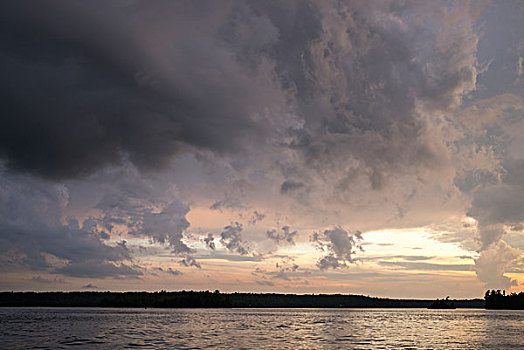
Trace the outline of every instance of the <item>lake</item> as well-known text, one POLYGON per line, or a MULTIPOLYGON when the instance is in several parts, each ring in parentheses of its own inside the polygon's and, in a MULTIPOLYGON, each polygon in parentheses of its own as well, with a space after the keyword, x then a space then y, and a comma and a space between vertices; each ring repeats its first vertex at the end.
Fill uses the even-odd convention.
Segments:
POLYGON ((524 348, 524 311, 514 311, 471 309, 441 310, 415 309, 113 309, 91 308, 0 308, 0 349, 60 348, 99 349, 141 348, 150 349, 172 348, 179 349, 252 349, 257 348, 288 349, 520 349, 524 348))

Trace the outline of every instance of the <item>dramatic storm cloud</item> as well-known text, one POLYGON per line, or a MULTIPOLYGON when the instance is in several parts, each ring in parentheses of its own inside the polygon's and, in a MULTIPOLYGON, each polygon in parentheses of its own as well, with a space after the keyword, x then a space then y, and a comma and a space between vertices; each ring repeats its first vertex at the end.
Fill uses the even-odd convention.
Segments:
POLYGON ((519 1, 492 2, 402 1, 68 1, 55 0, 43 2, 5 1, 0 4, 0 240, 2 288, 21 289, 60 285, 70 289, 95 288, 137 289, 144 280, 153 288, 254 290, 349 291, 371 294, 387 293, 392 283, 400 290, 413 283, 413 271, 423 271, 413 291, 424 296, 448 292, 426 288, 435 281, 461 281, 466 296, 483 295, 483 287, 522 289, 524 273, 517 268, 522 261, 524 216, 524 8, 519 1), (416 248, 417 260, 398 258, 410 256, 416 248), (460 260, 457 256, 468 256, 472 265, 460 260))
POLYGON ((2 259, 3 266, 16 268, 20 266, 32 270, 44 270, 50 267, 53 272, 71 276, 105 277, 112 276, 138 276, 143 274, 128 262, 132 259, 124 241, 112 246, 105 245, 97 233, 87 229, 87 219, 81 227, 76 219, 71 219, 66 223, 61 223, 61 211, 68 205, 69 195, 67 188, 62 185, 56 185, 23 176, 14 176, 4 175, 0 184, 0 236, 2 259))
MULTIPOLYGON (((86 175, 105 165, 119 163, 125 156, 138 166, 145 169, 163 167, 170 156, 180 151, 185 145, 212 149, 217 152, 236 151, 242 140, 263 138, 269 126, 263 109, 282 98, 276 94, 270 78, 272 64, 263 60, 254 63, 254 68, 242 63, 235 57, 236 52, 227 41, 229 7, 212 3, 193 5, 183 2, 163 2, 152 6, 140 1, 123 8, 120 3, 52 1, 34 4, 7 2, 2 5, 2 89, 4 96, 0 109, 4 126, 0 135, 0 151, 7 160, 10 168, 56 179, 86 175), (194 26, 194 21, 201 21, 207 26, 194 26)), ((254 42, 253 53, 278 37, 270 22, 260 22, 259 38, 244 38, 254 42)))

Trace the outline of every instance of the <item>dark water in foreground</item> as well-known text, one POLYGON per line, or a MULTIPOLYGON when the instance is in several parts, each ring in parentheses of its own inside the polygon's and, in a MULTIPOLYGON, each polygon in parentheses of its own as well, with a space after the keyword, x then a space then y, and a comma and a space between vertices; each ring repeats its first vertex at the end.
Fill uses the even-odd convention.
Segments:
POLYGON ((165 348, 188 349, 218 348, 227 349, 255 348, 290 349, 524 349, 524 311, 506 311, 471 309, 445 310, 407 309, 128 309, 0 308, 0 349, 50 348, 105 349, 138 348, 156 349, 165 348))

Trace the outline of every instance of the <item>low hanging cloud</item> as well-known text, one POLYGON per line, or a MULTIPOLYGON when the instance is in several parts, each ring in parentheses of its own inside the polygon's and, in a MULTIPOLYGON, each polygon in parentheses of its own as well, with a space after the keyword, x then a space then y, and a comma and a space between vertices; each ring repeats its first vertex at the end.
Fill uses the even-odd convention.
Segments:
POLYGON ((216 249, 216 246, 214 241, 214 237, 212 233, 208 233, 206 237, 204 237, 203 241, 204 241, 206 245, 209 249, 214 250, 216 249))
POLYGON ((4 262, 12 268, 23 266, 32 270, 41 270, 73 277, 102 278, 141 278, 144 269, 133 263, 133 252, 129 249, 125 240, 115 241, 121 235, 148 237, 154 242, 162 244, 169 249, 174 256, 182 256, 185 263, 189 266, 200 266, 192 256, 193 250, 183 242, 184 233, 189 225, 185 217, 189 209, 163 188, 165 196, 156 195, 150 184, 139 178, 133 169, 116 171, 115 179, 121 179, 121 171, 127 176, 122 180, 113 181, 112 176, 104 180, 97 178, 96 184, 84 183, 80 192, 74 186, 52 185, 35 177, 13 174, 1 169, 0 178, 0 236, 2 256, 14 258, 4 262), (80 222, 73 217, 68 216, 68 211, 81 204, 86 193, 96 199, 94 207, 87 208, 87 217, 80 222))
POLYGON ((267 216, 263 213, 259 213, 259 212, 255 210, 250 220, 249 219, 249 224, 254 225, 263 220, 267 216))
MULTIPOLYGON (((89 223, 91 228, 101 234, 110 235, 124 233, 134 236, 147 236, 156 242, 169 246, 174 254, 187 254, 193 252, 183 241, 184 233, 190 225, 186 218, 189 208, 178 197, 176 189, 172 184, 146 179, 133 165, 129 164, 122 169, 115 170, 108 176, 104 174, 93 177, 91 183, 93 187, 98 185, 101 189, 94 208, 102 212, 101 216, 92 216, 89 223)), ((86 195, 82 192, 79 196, 86 195)))
POLYGON ((291 180, 285 180, 281 185, 280 189, 280 193, 284 195, 286 194, 290 194, 297 191, 301 190, 305 187, 304 183, 300 182, 296 182, 291 180))
POLYGON ((201 265, 197 262, 195 258, 191 256, 186 256, 188 257, 183 258, 179 263, 184 266, 189 267, 195 267, 199 269, 201 268, 201 265))
POLYGON ((61 222, 62 212, 69 202, 69 193, 66 187, 61 185, 51 185, 44 181, 30 177, 7 174, 4 169, 0 169, 0 251, 3 256, 14 256, 18 257, 9 264, 20 265, 32 270, 45 270, 70 276, 98 277, 121 276, 138 276, 142 274, 140 270, 130 264, 131 255, 124 243, 113 246, 106 245, 99 235, 81 227, 76 220, 71 220, 65 224, 61 222))
POLYGON ((158 243, 168 248, 173 255, 182 256, 192 262, 194 266, 198 265, 191 256, 195 251, 184 242, 187 230, 190 225, 186 218, 189 208, 178 198, 177 189, 170 184, 154 182, 143 177, 132 165, 128 169, 117 171, 117 175, 124 171, 125 179, 112 182, 108 185, 104 184, 105 189, 95 207, 103 212, 102 216, 93 216, 88 220, 92 230, 98 233, 100 237, 106 239, 112 235, 126 234, 132 237, 149 237, 154 243, 158 243))
POLYGON ((174 276, 178 276, 182 274, 179 270, 174 269, 170 267, 170 268, 167 269, 167 272, 172 275, 174 276))
POLYGON ((289 244, 294 245, 294 239, 297 235, 297 231, 291 231, 290 227, 288 226, 283 226, 281 229, 282 232, 278 232, 276 229, 268 230, 266 233, 268 238, 274 241, 278 244, 282 242, 288 243, 289 244))
POLYGON ((146 235, 153 238, 155 241, 168 244, 174 254, 188 254, 194 252, 182 240, 184 231, 190 226, 185 216, 190 209, 179 202, 172 202, 159 213, 150 212, 145 212, 143 216, 143 228, 135 233, 146 235))
MULTIPOLYGON (((501 239, 506 229, 505 227, 511 225, 517 225, 524 222, 524 187, 505 184, 505 183, 488 186, 478 190, 474 194, 470 209, 468 215, 478 220, 479 232, 479 238, 482 244, 481 249, 483 250, 501 239)), ((521 168, 520 174, 524 173, 524 167, 521 168)))
POLYGON ((257 281, 257 283, 267 285, 274 285, 273 281, 271 284, 260 282, 268 282, 267 278, 280 280, 290 282, 298 282, 306 284, 309 282, 302 278, 308 274, 308 272, 302 269, 295 263, 295 259, 290 257, 284 257, 278 262, 274 264, 276 269, 272 270, 268 270, 257 268, 250 274, 254 275, 252 276, 261 277, 265 280, 261 281, 257 281))
POLYGON ((284 258, 281 262, 277 262, 275 265, 277 269, 277 273, 273 275, 273 278, 282 279, 287 281, 291 280, 290 274, 297 272, 297 271, 300 267, 295 263, 293 259, 289 258, 285 259, 284 258))
POLYGON ((499 240, 498 242, 491 245, 486 249, 482 250, 479 257, 475 261, 475 269, 479 280, 485 283, 486 288, 498 289, 502 288, 507 289, 518 284, 518 282, 504 275, 504 274, 512 264, 517 263, 521 257, 522 252, 518 249, 510 247, 503 240, 499 240))
POLYGON ((361 249, 359 243, 362 239, 361 233, 358 231, 351 233, 339 227, 335 227, 335 228, 313 233, 311 237, 311 241, 316 244, 317 248, 321 251, 326 253, 326 255, 318 260, 317 267, 323 270, 331 268, 335 269, 340 268, 348 267, 348 265, 356 262, 354 256, 356 253, 356 249, 361 249))
POLYGON ((479 101, 475 105, 460 112, 459 117, 477 140, 474 151, 469 149, 471 141, 460 140, 458 144, 468 151, 468 157, 486 164, 489 168, 466 169, 458 173, 454 182, 461 191, 472 196, 467 215, 475 220, 476 237, 479 243, 480 256, 475 261, 475 270, 478 278, 489 288, 508 288, 516 283, 504 274, 523 252, 519 249, 513 247, 504 240, 505 235, 513 227, 519 227, 524 221, 524 183, 522 175, 524 171, 524 163, 522 149, 514 145, 522 141, 518 130, 524 130, 523 123, 524 99, 514 95, 505 95, 479 101), (479 118, 478 110, 482 111, 479 118), (493 136, 485 137, 486 133, 493 136), (509 136, 514 132, 516 136, 509 136))
POLYGON ((234 252, 244 255, 248 254, 249 252, 248 248, 246 247, 241 234, 243 230, 243 225, 237 222, 233 223, 233 224, 226 226, 220 235, 221 239, 220 240, 221 244, 225 246, 228 250, 234 252))
POLYGON ((155 267, 151 269, 150 269, 149 273, 152 275, 157 276, 159 276, 158 275, 157 271, 162 273, 166 273, 173 276, 178 276, 182 275, 182 272, 176 269, 170 267, 166 269, 165 269, 161 267, 155 267))

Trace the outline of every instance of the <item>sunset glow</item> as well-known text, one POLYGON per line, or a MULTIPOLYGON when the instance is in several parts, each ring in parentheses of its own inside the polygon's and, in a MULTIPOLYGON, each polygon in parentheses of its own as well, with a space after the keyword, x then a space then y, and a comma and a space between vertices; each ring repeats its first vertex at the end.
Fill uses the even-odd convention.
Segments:
POLYGON ((0 5, 1 118, 0 137, 0 290, 5 291, 98 291, 219 290, 225 292, 346 293, 399 298, 483 298, 486 289, 524 292, 524 4, 520 1, 311 1, 132 1, 47 1, 26 3, 10 2, 0 5))

